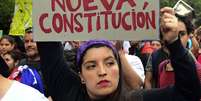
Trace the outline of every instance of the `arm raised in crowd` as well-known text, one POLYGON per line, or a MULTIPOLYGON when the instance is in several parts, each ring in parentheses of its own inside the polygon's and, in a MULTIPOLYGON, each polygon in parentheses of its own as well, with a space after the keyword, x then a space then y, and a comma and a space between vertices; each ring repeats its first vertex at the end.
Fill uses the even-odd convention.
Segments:
POLYGON ((175 16, 174 17, 174 13, 173 9, 169 8, 165 8, 161 9, 161 11, 163 14, 161 22, 161 26, 164 38, 166 41, 167 48, 169 49, 170 53, 170 55, 171 63, 174 69, 175 75, 175 86, 162 89, 151 90, 144 93, 144 101, 153 101, 157 100, 166 101, 199 101, 200 89, 200 85, 199 80, 197 75, 195 62, 192 57, 184 47, 182 46, 181 41, 178 36, 177 29, 178 25, 177 27, 178 22, 175 16))
POLYGON ((126 84, 131 88, 134 89, 139 89, 143 86, 143 82, 141 78, 140 78, 136 72, 136 71, 133 70, 132 67, 129 63, 126 57, 125 58, 125 54, 122 49, 121 51, 120 49, 119 53, 121 62, 123 69, 122 69, 124 77, 125 77, 126 84))
POLYGON ((63 52, 63 48, 61 43, 57 42, 38 42, 37 44, 39 52, 41 59, 41 68, 44 75, 45 82, 47 86, 48 91, 53 99, 53 100, 57 101, 64 96, 65 96, 66 92, 71 91, 69 90, 73 88, 72 86, 76 86, 74 85, 79 84, 79 78, 75 73, 71 71, 70 67, 68 67, 64 58, 63 52))

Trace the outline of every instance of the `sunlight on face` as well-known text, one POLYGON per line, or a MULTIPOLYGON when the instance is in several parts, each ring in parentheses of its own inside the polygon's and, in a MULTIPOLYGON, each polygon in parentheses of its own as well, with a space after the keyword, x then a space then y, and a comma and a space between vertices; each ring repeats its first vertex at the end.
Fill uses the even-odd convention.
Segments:
POLYGON ((82 68, 81 66, 82 71, 80 75, 81 79, 85 82, 83 83, 86 84, 87 91, 91 99, 99 99, 114 92, 117 88, 119 80, 119 68, 116 60, 113 54, 112 50, 106 47, 100 47, 98 48, 92 48, 88 50, 83 58, 82 68))
POLYGON ((0 43, 0 50, 1 54, 3 54, 14 49, 14 45, 10 43, 7 39, 2 39, 0 43))
POLYGON ((33 37, 31 33, 26 33, 24 37, 24 44, 27 56, 30 57, 34 57, 38 55, 38 51, 36 43, 33 39, 33 37))

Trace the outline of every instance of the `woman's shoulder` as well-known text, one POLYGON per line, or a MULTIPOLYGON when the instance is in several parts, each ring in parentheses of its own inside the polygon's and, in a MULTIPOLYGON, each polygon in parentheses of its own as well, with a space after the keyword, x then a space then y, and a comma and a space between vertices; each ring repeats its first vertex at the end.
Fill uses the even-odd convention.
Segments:
POLYGON ((35 100, 40 101, 48 101, 48 100, 45 96, 35 89, 26 85, 20 83, 16 81, 15 80, 7 92, 2 101, 11 101, 15 100, 26 101, 28 100, 31 101, 35 100))

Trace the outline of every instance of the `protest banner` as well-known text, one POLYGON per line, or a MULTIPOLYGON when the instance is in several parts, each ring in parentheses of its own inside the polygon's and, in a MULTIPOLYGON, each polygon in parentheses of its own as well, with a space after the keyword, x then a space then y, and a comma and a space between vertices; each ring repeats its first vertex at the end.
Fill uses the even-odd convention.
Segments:
POLYGON ((37 41, 52 41, 79 40, 98 39, 121 40, 147 40, 158 39, 159 29, 159 0, 33 0, 33 25, 34 39, 37 41))

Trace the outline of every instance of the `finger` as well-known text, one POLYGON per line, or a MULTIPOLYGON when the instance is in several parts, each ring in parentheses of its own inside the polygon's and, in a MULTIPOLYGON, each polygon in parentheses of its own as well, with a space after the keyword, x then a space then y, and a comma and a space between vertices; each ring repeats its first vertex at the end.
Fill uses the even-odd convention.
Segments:
POLYGON ((162 17, 165 18, 174 18, 176 16, 168 13, 164 13, 162 17))
POLYGON ((166 23, 172 23, 174 21, 171 19, 164 19, 163 22, 166 23))
POLYGON ((170 18, 163 18, 161 21, 161 23, 171 23, 175 22, 174 19, 170 18))
POLYGON ((167 23, 164 24, 166 28, 173 28, 171 27, 176 25, 175 24, 171 22, 167 23))
POLYGON ((173 28, 177 26, 177 21, 173 19, 163 19, 163 21, 161 21, 162 26, 165 28, 172 28, 173 26, 173 28))
POLYGON ((160 13, 165 13, 165 12, 169 13, 173 15, 175 14, 174 9, 170 7, 165 7, 160 10, 162 12, 160 13))

